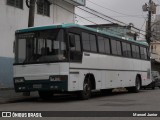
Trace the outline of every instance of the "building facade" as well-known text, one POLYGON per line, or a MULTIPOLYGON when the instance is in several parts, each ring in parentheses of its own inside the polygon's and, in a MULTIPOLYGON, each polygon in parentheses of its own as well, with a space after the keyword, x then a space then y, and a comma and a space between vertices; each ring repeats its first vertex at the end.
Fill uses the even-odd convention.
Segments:
POLYGON ((153 23, 152 24, 152 41, 156 40, 160 41, 160 15, 156 15, 153 23))
POLYGON ((155 61, 160 63, 160 41, 153 41, 155 42, 151 42, 150 49, 151 55, 151 59, 155 61))
POLYGON ((152 66, 152 70, 157 71, 159 71, 160 73, 160 41, 155 41, 155 40, 151 42, 150 46, 151 60, 152 66))
MULTIPOLYGON (((26 4, 26 0, 0 0, 0 37, 1 35, 0 42, 0 88, 12 88, 13 86, 13 68, 14 58, 13 45, 15 38, 15 31, 18 29, 26 28, 28 27, 28 23, 29 9, 26 4)), ((85 5, 85 0, 36 0, 35 13, 35 19, 34 26, 39 26, 53 24, 74 23, 74 16, 75 6, 84 5, 85 5)))

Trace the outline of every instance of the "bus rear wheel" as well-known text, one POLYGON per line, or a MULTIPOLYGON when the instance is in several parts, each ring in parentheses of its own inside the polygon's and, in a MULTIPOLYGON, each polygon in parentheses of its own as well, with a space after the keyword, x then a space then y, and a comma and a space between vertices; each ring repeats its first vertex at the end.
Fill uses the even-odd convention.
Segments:
POLYGON ((135 81, 135 85, 136 86, 127 88, 128 91, 134 93, 138 93, 140 90, 141 86, 141 82, 139 77, 137 76, 135 81))
POLYGON ((45 100, 49 100, 53 98, 53 92, 51 91, 38 91, 40 98, 44 99, 45 100))
POLYGON ((84 82, 83 86, 83 90, 79 92, 78 96, 81 100, 85 100, 90 98, 91 96, 91 84, 89 78, 87 78, 84 82))

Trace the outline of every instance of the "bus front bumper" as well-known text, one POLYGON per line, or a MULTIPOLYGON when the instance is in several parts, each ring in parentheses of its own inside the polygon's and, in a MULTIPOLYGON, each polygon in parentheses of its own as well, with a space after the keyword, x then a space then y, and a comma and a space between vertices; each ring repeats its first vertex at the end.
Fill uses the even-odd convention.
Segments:
POLYGON ((66 92, 68 89, 68 80, 58 81, 42 80, 26 80, 20 83, 15 83, 15 80, 14 83, 14 87, 16 92, 25 92, 40 91, 49 91, 62 92, 66 92))

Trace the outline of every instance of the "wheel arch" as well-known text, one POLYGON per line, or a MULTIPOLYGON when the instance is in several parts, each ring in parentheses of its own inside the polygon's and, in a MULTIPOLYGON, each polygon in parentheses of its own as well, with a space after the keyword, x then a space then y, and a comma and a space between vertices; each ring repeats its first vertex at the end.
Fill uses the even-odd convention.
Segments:
POLYGON ((91 85, 91 90, 97 89, 96 88, 96 82, 95 77, 93 73, 87 73, 85 76, 84 82, 87 78, 89 78, 91 85))

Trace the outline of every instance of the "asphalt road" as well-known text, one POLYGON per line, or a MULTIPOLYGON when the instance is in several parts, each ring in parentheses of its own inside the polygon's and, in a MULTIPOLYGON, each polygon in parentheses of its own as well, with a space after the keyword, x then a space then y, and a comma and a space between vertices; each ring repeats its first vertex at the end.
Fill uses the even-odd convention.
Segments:
MULTIPOLYGON (((0 111, 160 111, 160 89, 157 88, 156 90, 142 90, 141 92, 137 93, 125 93, 127 92, 121 93, 115 93, 108 95, 103 95, 99 93, 94 93, 91 99, 82 101, 83 100, 78 100, 75 96, 65 95, 57 95, 52 99, 48 101, 43 100, 38 97, 38 95, 35 97, 27 99, 24 99, 13 101, 9 103, 1 104, 0 107, 0 111)), ((134 120, 132 119, 139 120, 150 120, 154 119, 155 120, 159 120, 160 118, 143 118, 145 117, 139 118, 101 118, 103 117, 99 118, 93 117, 95 118, 85 118, 88 120, 94 120, 101 119, 108 120, 106 119, 113 120, 134 120)), ((82 118, 54 118, 54 119, 58 120, 62 119, 69 120, 79 120, 86 119, 81 117, 82 118)), ((48 118, 45 120, 50 119, 54 120, 53 119, 53 118, 48 118)))

